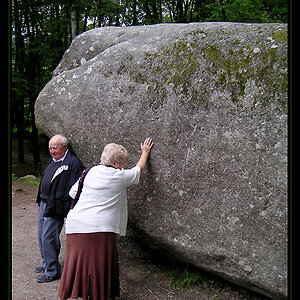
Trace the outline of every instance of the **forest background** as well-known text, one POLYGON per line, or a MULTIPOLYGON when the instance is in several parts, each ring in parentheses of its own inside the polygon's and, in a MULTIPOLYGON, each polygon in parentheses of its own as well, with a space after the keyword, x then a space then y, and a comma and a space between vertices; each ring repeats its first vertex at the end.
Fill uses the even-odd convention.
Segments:
POLYGON ((289 2, 285 0, 66 0, 62 1, 50 0, 11 0, 10 14, 11 26, 11 43, 10 64, 11 68, 10 123, 11 137, 17 139, 18 149, 18 163, 26 163, 24 157, 24 140, 30 141, 35 167, 35 175, 39 176, 42 170, 41 157, 41 148, 45 139, 35 126, 34 105, 40 91, 52 77, 52 73, 60 61, 64 53, 70 45, 75 36, 83 32, 96 27, 113 26, 130 26, 163 23, 214 22, 240 22, 259 23, 288 22, 288 10, 289 2))

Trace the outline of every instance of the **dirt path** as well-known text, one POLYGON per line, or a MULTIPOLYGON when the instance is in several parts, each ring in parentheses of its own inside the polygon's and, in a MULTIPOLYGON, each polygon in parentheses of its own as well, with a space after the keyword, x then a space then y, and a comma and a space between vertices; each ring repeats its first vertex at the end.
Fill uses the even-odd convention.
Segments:
MULTIPOLYGON (((222 299, 226 300, 251 299, 266 299, 223 281, 203 274, 203 282, 200 286, 196 285, 192 285, 187 288, 177 289, 172 284, 176 279, 176 272, 173 271, 173 266, 159 265, 153 263, 150 256, 136 245, 127 237, 118 238, 119 251, 121 296, 121 300, 163 300, 167 299, 184 300, 194 299, 205 300, 218 300, 222 299)), ((39 266, 41 261, 37 239, 37 211, 35 203, 37 188, 23 183, 13 182, 12 191, 12 299, 17 300, 25 300, 58 299, 57 294, 59 280, 43 284, 36 283, 36 279, 39 275, 33 271, 34 267, 39 266)), ((61 241, 62 247, 60 257, 60 261, 63 267, 65 252, 65 235, 63 229, 61 235, 61 241)))

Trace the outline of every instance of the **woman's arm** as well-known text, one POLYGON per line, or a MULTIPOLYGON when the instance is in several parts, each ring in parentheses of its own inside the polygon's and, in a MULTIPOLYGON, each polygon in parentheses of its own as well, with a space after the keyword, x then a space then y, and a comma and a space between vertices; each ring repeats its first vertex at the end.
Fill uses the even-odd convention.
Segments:
POLYGON ((145 166, 150 152, 153 145, 153 142, 151 138, 149 137, 143 142, 145 143, 141 143, 141 150, 142 152, 139 160, 136 165, 137 166, 141 169, 141 173, 142 172, 145 166))

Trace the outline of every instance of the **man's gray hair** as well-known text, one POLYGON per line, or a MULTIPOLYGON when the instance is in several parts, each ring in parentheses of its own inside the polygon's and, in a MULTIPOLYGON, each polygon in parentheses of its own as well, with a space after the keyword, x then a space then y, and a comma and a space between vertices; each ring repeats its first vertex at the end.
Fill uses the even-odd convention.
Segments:
POLYGON ((66 146, 64 145, 68 145, 68 141, 66 137, 62 136, 62 140, 61 140, 63 145, 66 146))
POLYGON ((101 156, 101 163, 102 165, 111 166, 113 161, 119 163, 125 163, 126 159, 127 159, 128 153, 126 149, 121 145, 116 144, 114 143, 110 143, 105 146, 103 152, 101 156))
POLYGON ((61 138, 61 142, 63 145, 64 146, 68 145, 68 141, 66 137, 62 136, 61 134, 57 134, 53 136, 52 137, 50 140, 53 138, 61 137, 59 138, 61 138))

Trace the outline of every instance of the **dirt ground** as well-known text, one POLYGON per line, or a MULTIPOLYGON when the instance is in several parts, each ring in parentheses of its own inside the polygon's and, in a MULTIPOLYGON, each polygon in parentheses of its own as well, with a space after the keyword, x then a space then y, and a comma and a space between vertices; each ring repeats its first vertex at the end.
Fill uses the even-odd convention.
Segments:
MULTIPOLYGON (((203 272, 199 273, 203 280, 200 285, 191 285, 187 287, 179 288, 173 284, 177 281, 178 271, 178 266, 165 262, 158 262, 156 255, 148 251, 143 250, 128 237, 119 237, 118 242, 120 272, 121 300, 164 300, 168 299, 181 300, 236 300, 240 299, 261 300, 268 299, 203 272)), ((40 275, 35 273, 33 269, 41 264, 41 258, 38 245, 37 236, 37 211, 35 203, 37 191, 37 187, 31 186, 27 184, 13 181, 11 190, 12 192, 12 259, 12 299, 17 300, 25 300, 58 299, 57 292, 59 284, 59 280, 48 283, 37 283, 36 280, 40 275)), ((13 172, 17 177, 26 175, 32 168, 30 165, 30 156, 27 157, 27 166, 18 164, 14 156, 12 158, 13 172)), ((63 266, 65 254, 65 234, 63 228, 61 235, 61 242, 62 246, 59 259, 62 266, 63 266)))

